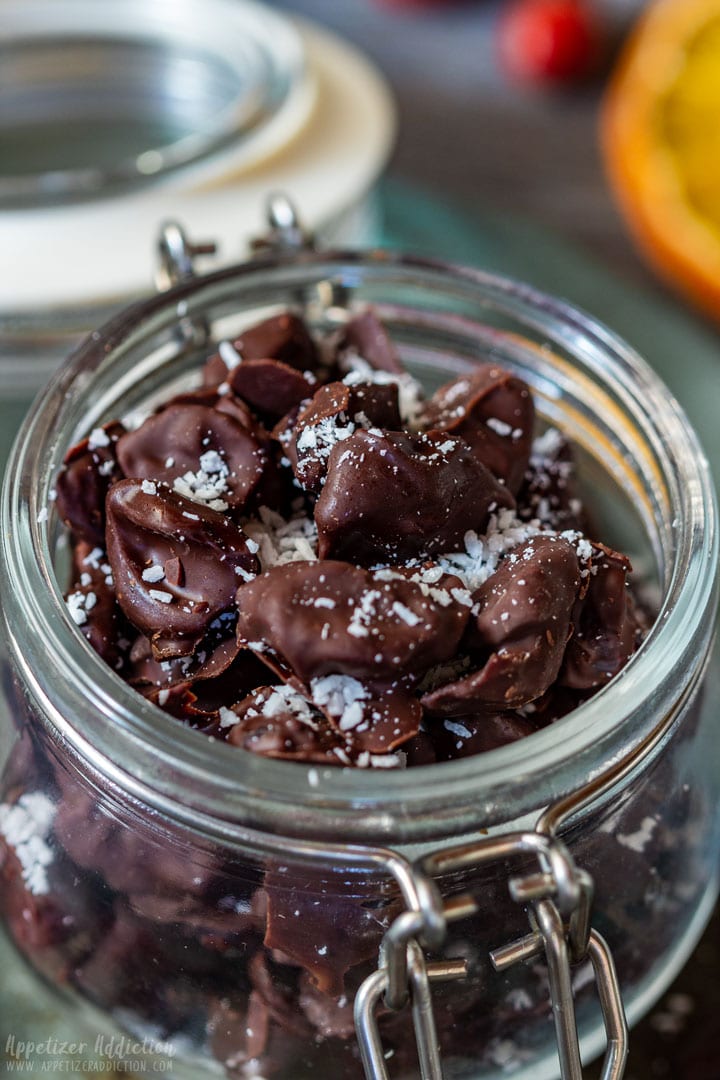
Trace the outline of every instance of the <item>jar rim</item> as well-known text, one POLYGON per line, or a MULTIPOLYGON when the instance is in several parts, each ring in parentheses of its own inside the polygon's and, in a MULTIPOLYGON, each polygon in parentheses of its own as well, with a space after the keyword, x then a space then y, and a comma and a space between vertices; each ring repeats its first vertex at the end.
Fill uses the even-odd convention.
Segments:
POLYGON ((385 251, 304 251, 272 254, 198 278, 126 309, 85 340, 36 402, 17 439, 6 473, 0 512, 0 570, 10 595, 24 597, 25 631, 43 643, 43 653, 61 663, 74 688, 62 711, 52 699, 52 680, 31 669, 9 612, 5 615, 14 658, 56 729, 90 764, 127 791, 173 816, 309 837, 343 836, 349 842, 412 841, 475 829, 513 819, 530 809, 520 794, 532 789, 534 807, 541 808, 587 781, 636 747, 658 720, 647 712, 648 688, 657 684, 659 669, 669 674, 684 658, 687 670, 676 670, 671 681, 676 701, 697 673, 715 599, 715 569, 718 551, 715 493, 707 463, 695 433, 675 399, 643 359, 612 332, 581 310, 515 280, 461 265, 385 251), (672 493, 675 543, 671 570, 661 610, 643 645, 611 683, 566 717, 522 740, 476 756, 393 772, 316 767, 233 753, 171 720, 160 722, 157 709, 114 675, 70 623, 53 569, 47 524, 42 519, 52 477, 38 474, 51 449, 60 461, 68 445, 58 447, 58 432, 69 398, 87 392, 95 365, 159 310, 174 310, 197 291, 227 280, 246 285, 256 273, 291 268, 301 275, 325 267, 373 268, 392 276, 461 283, 558 332, 576 350, 595 351, 602 360, 599 378, 617 380, 661 439, 672 493), (68 718, 72 705, 83 713, 81 725, 68 718), (108 754, 106 741, 111 727, 116 752, 108 754))

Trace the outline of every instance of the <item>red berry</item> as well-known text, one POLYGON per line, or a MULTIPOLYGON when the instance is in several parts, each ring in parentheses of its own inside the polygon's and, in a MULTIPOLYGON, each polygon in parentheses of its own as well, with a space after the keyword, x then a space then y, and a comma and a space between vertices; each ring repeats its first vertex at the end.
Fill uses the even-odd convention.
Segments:
POLYGON ((587 5, 580 0, 513 0, 500 20, 498 41, 501 60, 509 75, 527 81, 548 81, 553 82, 575 81, 587 77, 597 68, 603 50, 603 34, 600 26, 587 5))

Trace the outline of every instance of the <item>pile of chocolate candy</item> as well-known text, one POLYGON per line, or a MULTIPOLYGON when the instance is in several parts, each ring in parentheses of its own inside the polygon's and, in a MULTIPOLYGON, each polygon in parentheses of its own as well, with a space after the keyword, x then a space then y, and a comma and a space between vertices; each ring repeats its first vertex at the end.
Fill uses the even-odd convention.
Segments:
POLYGON ((72 532, 75 578, 66 598, 70 613, 95 650, 128 684, 181 722, 256 754, 323 765, 399 767, 452 759, 514 741, 559 718, 602 686, 622 668, 641 640, 642 622, 627 584, 629 560, 588 536, 589 526, 575 487, 571 449, 553 428, 538 434, 531 392, 522 380, 491 363, 479 363, 426 399, 373 310, 364 310, 334 332, 314 335, 295 313, 278 314, 219 344, 202 369, 202 386, 168 399, 134 426, 116 419, 98 428, 69 452, 57 482, 57 508, 72 532))

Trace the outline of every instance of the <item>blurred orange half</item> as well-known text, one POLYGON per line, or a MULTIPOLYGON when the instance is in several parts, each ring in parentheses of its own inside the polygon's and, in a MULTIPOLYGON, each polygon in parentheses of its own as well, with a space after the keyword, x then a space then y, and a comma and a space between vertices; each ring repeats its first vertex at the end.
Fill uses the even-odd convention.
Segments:
POLYGON ((640 19, 626 45, 606 91, 601 112, 601 136, 610 179, 632 233, 656 270, 715 319, 720 320, 720 0, 654 0, 640 19))

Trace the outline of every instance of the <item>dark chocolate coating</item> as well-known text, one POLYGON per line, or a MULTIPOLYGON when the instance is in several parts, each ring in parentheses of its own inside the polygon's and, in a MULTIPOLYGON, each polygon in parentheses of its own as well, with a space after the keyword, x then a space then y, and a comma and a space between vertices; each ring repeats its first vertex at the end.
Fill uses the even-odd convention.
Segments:
POLYGON ((68 451, 56 482, 56 505, 60 517, 71 529, 74 535, 92 545, 104 546, 105 521, 104 514, 106 494, 110 484, 123 477, 117 461, 116 444, 125 431, 123 425, 116 421, 100 429, 108 440, 107 445, 92 445, 88 437, 68 451))
POLYGON ((216 492, 217 509, 222 509, 221 503, 234 510, 244 507, 261 484, 265 472, 271 465, 267 451, 255 434, 241 425, 236 418, 215 408, 199 404, 178 404, 167 407, 150 417, 135 431, 126 433, 117 443, 118 458, 126 476, 160 481, 171 486, 176 485, 181 493, 193 490, 205 491, 211 489, 216 492), (203 484, 203 471, 208 478, 209 488, 203 484), (189 472, 194 479, 185 479, 189 472))
POLYGON ((434 748, 437 761, 448 761, 483 753, 526 737, 538 729, 531 721, 510 713, 480 713, 468 715, 459 715, 452 718, 427 720, 426 730, 434 748))
POLYGON ((399 375, 405 371, 395 346, 382 323, 371 309, 367 309, 349 320, 343 330, 339 348, 340 353, 349 350, 355 352, 368 362, 372 368, 399 375))
POLYGON ((526 383, 495 365, 485 363, 469 374, 458 377, 439 389, 425 407, 423 418, 423 429, 446 431, 464 438, 484 465, 496 476, 502 479, 512 493, 516 495, 523 481, 531 453, 535 411, 531 393, 526 383))
POLYGON ((522 486, 517 496, 518 516, 524 521, 536 520, 547 528, 559 531, 571 529, 589 533, 587 515, 580 499, 575 474, 575 467, 571 446, 565 438, 556 431, 554 440, 541 452, 533 450, 522 486))
POLYGON ((83 597, 78 604, 81 613, 78 617, 81 631, 98 655, 114 670, 123 672, 133 632, 116 600, 112 569, 104 552, 99 548, 80 541, 73 552, 76 566, 74 583, 67 596, 83 597))
POLYGON ((379 908, 364 906, 362 892, 350 881, 345 884, 324 879, 317 869, 311 867, 304 873, 296 871, 291 880, 283 873, 270 871, 266 874, 264 886, 268 898, 266 948, 279 951, 287 963, 296 964, 307 972, 314 986, 325 994, 340 995, 345 991, 344 975, 351 968, 366 960, 375 959, 382 936, 394 915, 399 914, 400 904, 393 898, 379 908))
POLYGON ((425 695, 422 702, 428 711, 443 715, 458 715, 478 709, 493 711, 518 708, 542 696, 556 679, 562 662, 571 628, 571 616, 582 582, 577 556, 569 542, 560 536, 541 534, 508 554, 496 571, 473 596, 478 611, 467 635, 467 644, 488 657, 480 669, 425 695))
POLYGON ((248 549, 245 534, 225 516, 182 497, 165 487, 137 480, 123 480, 114 485, 107 495, 107 548, 118 601, 129 620, 151 639, 156 659, 189 654, 204 636, 213 620, 231 608, 241 573, 256 573, 258 562, 248 549), (162 568, 164 575, 154 582, 143 579, 143 573, 154 567, 162 568))
POLYGON ((270 436, 268 432, 246 403, 233 394, 227 382, 221 394, 216 387, 207 387, 179 394, 160 405, 156 411, 159 413, 175 405, 202 405, 228 415, 237 421, 241 427, 254 434, 260 443, 264 445, 269 441, 270 436))
POLYGON ((314 389, 314 376, 312 381, 295 368, 274 359, 259 359, 257 360, 245 360, 229 373, 229 382, 233 392, 259 414, 268 420, 276 421, 302 402, 311 397, 314 389))
POLYGON ((593 544, 592 569, 587 590, 573 615, 574 633, 567 650, 559 682, 563 685, 576 690, 594 689, 603 686, 622 669, 639 644, 639 627, 627 581, 631 566, 628 558, 600 544, 593 544))
MULTIPOLYGON (((315 373, 319 363, 318 349, 303 320, 293 313, 283 313, 264 320, 246 330, 231 343, 243 361, 271 359, 277 360, 301 372, 308 371, 315 373)), ((228 367, 217 353, 205 363, 204 380, 206 386, 218 385, 227 379, 228 367)))
POLYGON ((464 440, 451 435, 390 432, 380 435, 360 430, 333 448, 329 457, 327 479, 315 508, 321 558, 344 557, 363 564, 387 561, 396 562, 459 549, 467 530, 483 531, 493 510, 515 506, 512 495, 482 464, 464 440))
POLYGON ((398 390, 396 385, 379 385, 364 383, 348 386, 341 382, 333 382, 320 388, 313 397, 299 412, 293 424, 294 437, 288 440, 287 452, 296 476, 304 489, 319 494, 325 479, 330 452, 338 436, 337 432, 354 427, 398 430, 401 426, 398 402, 398 390))
POLYGON ((371 572, 344 562, 329 560, 312 563, 298 562, 277 566, 237 590, 239 640, 258 650, 262 658, 264 648, 281 659, 288 669, 304 683, 321 676, 339 674, 376 681, 396 679, 405 674, 422 672, 454 655, 468 619, 469 609, 453 600, 444 606, 424 594, 420 586, 411 580, 383 580, 371 572))
POLYGON ((289 706, 282 707, 283 694, 272 687, 260 686, 233 708, 239 722, 230 729, 227 741, 232 745, 267 757, 328 765, 347 764, 347 743, 320 712, 307 704, 301 717, 289 706), (277 700, 279 706, 273 709, 271 715, 265 715, 263 711, 269 699, 277 700), (344 760, 335 753, 338 748, 346 754, 344 760))

